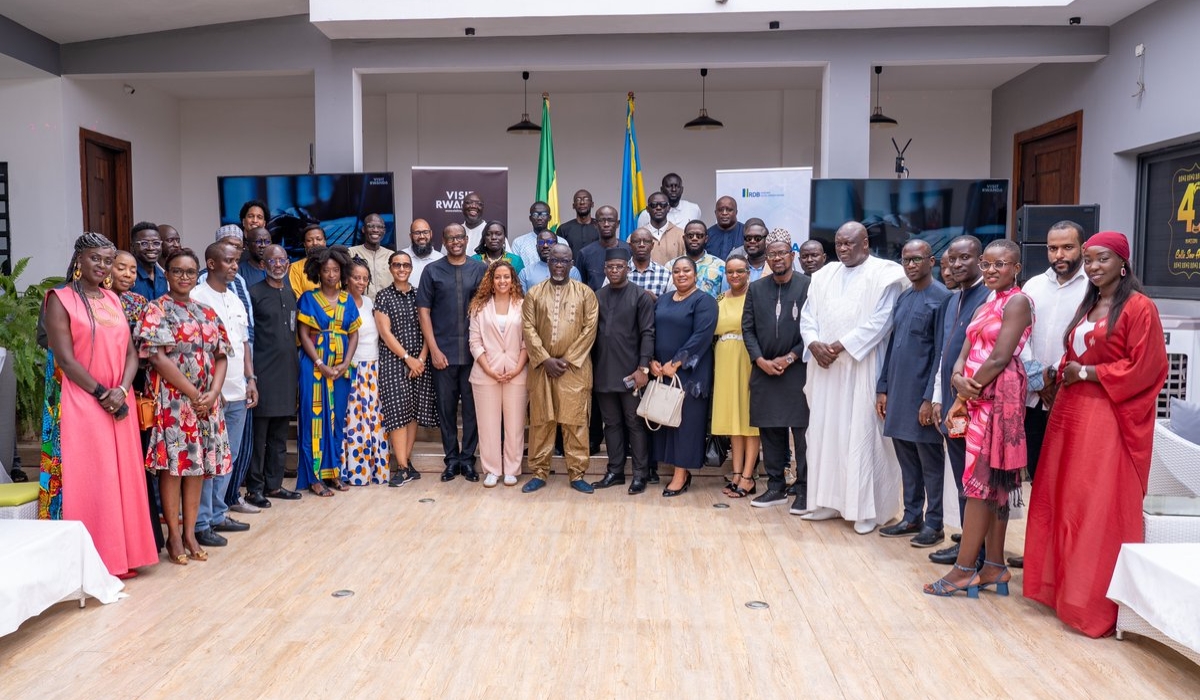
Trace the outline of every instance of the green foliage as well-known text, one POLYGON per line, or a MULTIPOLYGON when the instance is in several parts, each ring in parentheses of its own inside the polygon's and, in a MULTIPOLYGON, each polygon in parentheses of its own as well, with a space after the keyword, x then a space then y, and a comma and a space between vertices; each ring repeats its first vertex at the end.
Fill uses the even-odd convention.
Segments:
POLYGON ((0 347, 6 348, 9 356, 7 361, 12 362, 17 384, 17 420, 18 434, 36 434, 40 432, 46 353, 37 343, 36 330, 42 302, 47 291, 65 280, 60 277, 47 278, 19 292, 17 280, 30 262, 28 257, 17 262, 11 275, 0 274, 0 347))

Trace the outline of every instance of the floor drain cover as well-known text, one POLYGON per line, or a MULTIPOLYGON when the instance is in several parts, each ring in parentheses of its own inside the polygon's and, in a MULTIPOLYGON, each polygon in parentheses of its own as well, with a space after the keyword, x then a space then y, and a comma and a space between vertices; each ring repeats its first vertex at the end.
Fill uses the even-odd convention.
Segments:
POLYGON ((744 604, 746 607, 752 609, 769 609, 769 604, 763 601, 750 601, 744 604))
POLYGON ((431 498, 422 498, 417 502, 422 503, 431 503, 435 502, 435 499, 431 498))
POLYGON ((726 509, 730 508, 730 505, 726 503, 717 503, 713 505, 713 508, 720 509, 726 509))
POLYGON ((341 598, 350 597, 354 595, 354 591, 349 590, 345 589, 340 589, 342 590, 337 590, 332 593, 332 597, 341 598))

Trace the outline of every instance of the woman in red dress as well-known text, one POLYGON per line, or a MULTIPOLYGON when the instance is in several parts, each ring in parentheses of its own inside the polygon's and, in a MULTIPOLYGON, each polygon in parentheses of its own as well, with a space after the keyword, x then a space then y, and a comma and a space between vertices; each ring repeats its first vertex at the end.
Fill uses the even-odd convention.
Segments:
POLYGON ((1031 498, 1025 550, 1024 596, 1052 607, 1063 622, 1094 638, 1113 633, 1118 607, 1105 597, 1122 543, 1143 540, 1142 504, 1147 487, 1158 396, 1167 375, 1167 358, 1161 323, 1154 303, 1141 292, 1141 286, 1129 266, 1129 245, 1123 234, 1103 231, 1088 239, 1083 254, 1085 270, 1091 284, 1065 336, 1066 353, 1060 366, 1062 382, 1051 412, 1031 498))

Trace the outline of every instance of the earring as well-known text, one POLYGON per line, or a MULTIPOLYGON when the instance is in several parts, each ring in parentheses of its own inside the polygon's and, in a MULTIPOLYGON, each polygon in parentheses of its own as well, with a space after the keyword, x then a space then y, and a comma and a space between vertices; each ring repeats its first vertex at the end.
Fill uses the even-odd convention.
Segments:
POLYGON ((105 289, 111 289, 112 283, 112 278, 110 274, 103 280, 102 285, 105 289))
POLYGON ((78 265, 76 265, 73 272, 72 279, 76 281, 80 279, 81 275, 81 270, 78 265))
POLYGON ((1125 277, 1128 273, 1126 266, 1122 266, 1121 271, 1120 273, 1121 277, 1125 277))

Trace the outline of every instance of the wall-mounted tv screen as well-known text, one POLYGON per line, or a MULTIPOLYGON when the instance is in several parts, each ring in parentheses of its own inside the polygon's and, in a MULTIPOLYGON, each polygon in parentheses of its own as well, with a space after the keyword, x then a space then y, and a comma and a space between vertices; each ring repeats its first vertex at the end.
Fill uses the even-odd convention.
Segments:
POLYGON ((817 179, 812 181, 810 212, 810 238, 822 241, 830 260, 836 259, 833 243, 835 232, 844 223, 852 220, 862 222, 867 228, 872 254, 898 262, 903 245, 913 239, 926 240, 938 258, 954 237, 963 234, 975 235, 986 246, 990 241, 1007 236, 1009 181, 1004 179, 973 180, 951 179, 817 179))
POLYGON ((283 245, 291 258, 297 259, 304 256, 303 231, 310 224, 320 224, 325 232, 328 245, 356 246, 363 218, 372 213, 379 214, 388 229, 380 245, 394 249, 395 237, 395 204, 392 172, 379 173, 352 173, 284 175, 226 176, 218 178, 220 218, 222 224, 240 224, 239 213, 244 202, 257 199, 268 204, 267 225, 275 242, 283 245))

